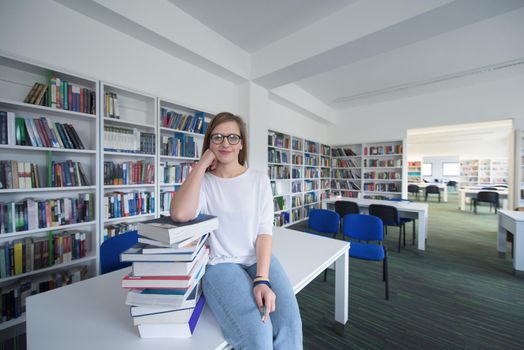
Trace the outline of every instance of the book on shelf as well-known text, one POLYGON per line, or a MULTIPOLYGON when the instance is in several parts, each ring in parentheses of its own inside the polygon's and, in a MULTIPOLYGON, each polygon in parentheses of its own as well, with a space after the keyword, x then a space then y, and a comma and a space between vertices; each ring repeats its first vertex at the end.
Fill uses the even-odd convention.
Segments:
POLYGON ((16 142, 16 145, 26 146, 69 149, 85 149, 85 148, 73 125, 65 123, 62 124, 57 122, 49 124, 47 118, 43 117, 39 118, 29 118, 15 117, 15 129, 14 133, 16 142))
POLYGON ((155 155, 155 140, 156 134, 147 132, 140 131, 136 128, 129 128, 105 125, 103 137, 105 151, 113 151, 127 153, 137 153, 155 155))
POLYGON ((207 127, 207 123, 205 119, 205 112, 196 112, 195 115, 185 114, 176 112, 162 107, 161 110, 161 126, 167 128, 183 131, 195 133, 204 134, 207 127))
POLYGON ((194 137, 186 134, 177 133, 173 136, 162 136, 162 141, 160 146, 161 154, 166 156, 183 157, 195 158, 199 156, 198 153, 198 146, 194 139, 194 137))
POLYGON ((185 240, 192 237, 196 238, 205 234, 218 228, 218 218, 215 216, 203 214, 199 214, 195 219, 185 222, 175 222, 169 217, 163 217, 156 219, 145 221, 138 224, 138 231, 141 236, 159 241, 164 243, 171 244, 185 240))
POLYGON ((87 177, 82 165, 80 162, 75 162, 71 160, 67 160, 63 162, 59 162, 51 161, 48 165, 48 178, 47 187, 53 187, 90 186, 90 182, 87 177))
POLYGON ((143 192, 141 191, 127 192, 129 193, 119 192, 104 193, 103 210, 103 214, 105 219, 125 217, 147 214, 153 214, 155 209, 155 191, 149 191, 143 192))
POLYGON ((30 296, 83 280, 87 275, 87 268, 84 266, 77 266, 64 271, 55 272, 29 279, 21 279, 9 285, 0 287, 1 306, 0 311, 0 323, 8 321, 22 316, 26 310, 26 298, 30 296))
POLYGON ((205 296, 202 294, 199 299, 195 308, 194 308, 190 318, 187 322, 177 323, 158 323, 154 324, 150 323, 139 323, 138 327, 141 338, 184 338, 191 337, 195 329, 199 319, 203 311, 205 303, 205 296))
POLYGON ((3 161, 0 161, 0 189, 28 189, 41 187, 39 169, 38 165, 27 162, 21 162, 14 160, 7 160, 3 161))
POLYGON ((118 97, 116 93, 114 92, 105 92, 104 97, 104 117, 112 118, 116 119, 120 119, 119 106, 118 97))
POLYGON ((119 163, 116 163, 112 161, 104 161, 104 185, 117 185, 140 184, 154 184, 155 165, 151 162, 139 161, 131 161, 119 163))
POLYGON ((104 226, 103 231, 103 241, 115 236, 126 232, 137 231, 137 223, 135 222, 120 222, 118 223, 104 226))
POLYGON ((0 144, 5 145, 15 145, 15 113, 6 111, 0 111, 0 144))

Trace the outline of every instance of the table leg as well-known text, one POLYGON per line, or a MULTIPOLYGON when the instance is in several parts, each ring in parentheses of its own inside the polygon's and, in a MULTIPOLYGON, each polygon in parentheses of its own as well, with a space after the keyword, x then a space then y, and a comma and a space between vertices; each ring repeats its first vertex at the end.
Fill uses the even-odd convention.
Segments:
POLYGON ((502 258, 506 257, 505 256, 506 248, 506 230, 503 225, 503 223, 504 217, 500 214, 498 214, 498 227, 497 244, 498 256, 502 258))
POLYGON ((460 209, 461 211, 465 211, 466 199, 466 197, 465 192, 461 191, 460 190, 459 197, 460 209))
POLYGON ((335 332, 340 335, 344 335, 345 328, 348 318, 348 298, 349 284, 348 286, 349 278, 349 261, 348 250, 346 250, 344 254, 339 257, 335 262, 335 313, 335 322, 334 326, 335 332))
POLYGON ((518 222, 516 226, 515 232, 513 236, 513 245, 514 253, 513 262, 515 273, 520 272, 522 275, 524 271, 524 241, 522 233, 524 226, 522 222, 518 222))
POLYGON ((445 186, 443 192, 444 192, 443 201, 447 203, 448 201, 448 191, 447 186, 445 186))
POLYGON ((427 236, 427 229, 428 213, 426 212, 419 212, 418 220, 418 254, 423 255, 425 251, 425 248, 427 236))

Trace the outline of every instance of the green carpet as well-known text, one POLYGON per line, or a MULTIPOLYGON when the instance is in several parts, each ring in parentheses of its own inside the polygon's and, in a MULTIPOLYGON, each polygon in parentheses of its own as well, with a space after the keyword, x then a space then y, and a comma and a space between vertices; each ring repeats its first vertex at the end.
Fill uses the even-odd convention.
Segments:
MULTIPOLYGON (((457 195, 450 194, 448 203, 430 202, 428 239, 425 256, 417 255, 415 246, 411 246, 411 225, 407 230, 407 246, 397 254, 398 229, 390 228, 386 239, 389 255, 390 301, 384 300, 384 284, 381 279, 382 263, 350 259, 349 319, 344 337, 336 335, 332 329, 334 301, 334 273, 329 270, 327 282, 323 282, 323 276, 318 277, 297 295, 304 327, 304 349, 523 349, 523 342, 520 338, 524 333, 524 279, 513 276, 511 259, 497 259, 496 241, 497 217, 486 207, 479 208, 479 215, 459 211, 457 195)), ((304 230, 308 223, 298 223, 293 229, 304 230)))

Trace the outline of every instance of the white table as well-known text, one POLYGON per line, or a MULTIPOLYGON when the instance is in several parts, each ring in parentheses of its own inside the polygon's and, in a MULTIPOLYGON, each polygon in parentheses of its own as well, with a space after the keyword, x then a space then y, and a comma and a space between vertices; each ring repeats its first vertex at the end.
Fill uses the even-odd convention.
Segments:
MULTIPOLYGON (((77 350, 110 349, 124 349, 128 350, 143 349, 168 350, 223 349, 228 347, 216 320, 206 305, 192 338, 184 339, 141 339, 130 315, 129 306, 125 305, 126 292, 121 286, 121 278, 129 272, 130 267, 110 273, 27 298, 27 335, 28 349, 73 349, 77 350)), ((324 237, 283 228, 274 228, 273 250, 286 271, 296 294, 334 262, 335 264, 335 329, 341 334, 348 319, 348 255, 349 243, 324 237)))
POLYGON ((497 192, 499 195, 499 199, 501 203, 503 209, 508 209, 508 190, 499 190, 495 191, 491 190, 471 189, 459 189, 459 204, 460 210, 465 211, 466 209, 466 198, 472 199, 477 196, 478 192, 482 191, 489 192, 497 192))
POLYGON ((514 254, 513 259, 513 265, 515 273, 524 271, 524 212, 520 211, 500 210, 498 212, 498 230, 497 249, 500 257, 505 257, 506 249, 506 230, 513 233, 513 250, 514 254))
POLYGON ((426 203, 404 201, 399 202, 384 200, 378 200, 341 197, 343 198, 330 198, 322 202, 323 208, 327 209, 329 204, 333 204, 337 201, 341 200, 354 202, 358 204, 360 208, 366 210, 372 204, 379 204, 393 206, 397 208, 402 217, 417 219, 418 225, 417 230, 418 228, 418 250, 419 254, 423 254, 426 245, 428 221, 428 204, 426 203))
POLYGON ((409 185, 413 184, 418 186, 420 189, 424 189, 428 186, 432 185, 436 186, 441 190, 442 194, 443 194, 442 199, 444 202, 448 202, 448 189, 446 184, 442 183, 426 183, 422 182, 424 183, 411 183, 407 184, 409 185))

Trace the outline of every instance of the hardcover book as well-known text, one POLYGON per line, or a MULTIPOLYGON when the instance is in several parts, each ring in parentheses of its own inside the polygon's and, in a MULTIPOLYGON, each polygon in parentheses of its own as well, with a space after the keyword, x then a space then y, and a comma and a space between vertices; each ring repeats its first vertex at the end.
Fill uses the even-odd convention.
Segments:
POLYGON ((142 236, 165 243, 170 244, 193 237, 196 238, 202 235, 218 228, 218 218, 211 215, 200 214, 198 217, 193 220, 186 222, 174 222, 170 217, 166 217, 145 221, 138 224, 138 233, 142 236))

